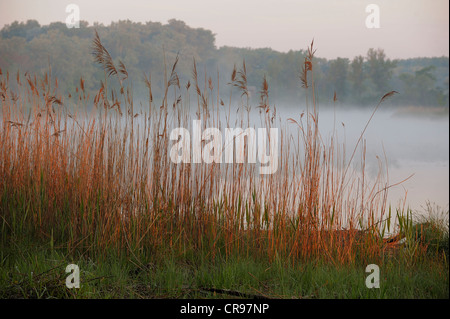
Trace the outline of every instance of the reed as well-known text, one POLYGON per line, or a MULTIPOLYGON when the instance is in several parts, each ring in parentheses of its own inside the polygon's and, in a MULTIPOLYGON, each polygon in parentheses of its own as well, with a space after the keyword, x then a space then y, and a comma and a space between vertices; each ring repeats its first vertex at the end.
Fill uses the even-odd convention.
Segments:
MULTIPOLYGON (((139 259, 142 254, 149 254, 155 258, 162 257, 169 251, 177 255, 198 254, 210 259, 254 256, 273 261, 321 260, 335 265, 382 260, 386 244, 383 238, 386 221, 392 217, 386 212, 388 183, 385 173, 381 169, 375 182, 369 184, 364 171, 364 143, 362 136, 348 161, 345 157, 344 146, 335 134, 325 140, 318 129, 319 115, 314 89, 314 48, 311 42, 301 73, 301 84, 312 96, 306 100, 307 111, 282 123, 276 115, 276 108, 269 103, 269 85, 265 77, 262 81, 259 106, 254 110, 249 103, 245 60, 240 69, 234 69, 229 86, 229 102, 227 110, 217 83, 205 74, 204 89, 194 60, 191 81, 181 86, 176 67, 180 56, 175 58, 170 67, 164 66, 165 94, 160 104, 153 100, 152 89, 153 77, 144 75, 148 93, 148 108, 135 108, 132 87, 125 65, 120 61, 118 68, 96 33, 93 43, 93 57, 104 69, 105 77, 93 99, 86 95, 82 78, 76 96, 62 96, 50 69, 42 78, 26 74, 23 82, 19 71, 15 82, 7 72, 0 72, 0 88, 2 111, 0 143, 0 182, 2 238, 4 246, 27 237, 30 242, 50 242, 52 248, 85 255, 100 256, 112 251, 139 259), (202 120, 202 128, 231 126, 232 112, 237 114, 234 124, 244 129, 251 127, 250 114, 256 110, 260 113, 260 128, 279 127, 280 133, 278 172, 267 176, 259 176, 256 165, 245 163, 226 164, 216 163, 173 163, 169 156, 171 130, 176 127, 189 127, 193 119, 202 120), (361 170, 354 170, 352 164, 359 149, 361 153, 361 170), (240 97, 236 106, 232 97, 235 92, 240 97), (191 100, 198 103, 192 109, 191 100), (225 121, 221 115, 225 109, 225 121)), ((387 97, 392 96, 392 91, 383 97, 374 112, 387 97)), ((247 143, 243 152, 249 152, 247 143)))

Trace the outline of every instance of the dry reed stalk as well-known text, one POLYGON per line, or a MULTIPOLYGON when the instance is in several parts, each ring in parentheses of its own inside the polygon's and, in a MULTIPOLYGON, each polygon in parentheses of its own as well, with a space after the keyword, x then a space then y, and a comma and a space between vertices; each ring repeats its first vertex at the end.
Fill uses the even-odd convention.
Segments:
MULTIPOLYGON (((258 255, 273 260, 282 256, 291 260, 322 258, 336 264, 355 262, 357 252, 364 258, 373 258, 382 248, 374 235, 381 228, 376 213, 384 211, 387 189, 380 176, 371 188, 366 187, 364 175, 364 151, 361 158, 362 170, 359 175, 349 169, 359 142, 348 162, 343 159, 345 155, 335 137, 328 142, 323 140, 318 129, 319 116, 314 96, 313 41, 304 62, 301 80, 304 87, 312 90, 312 109, 310 113, 307 100, 306 121, 289 119, 294 125, 281 127, 279 172, 273 176, 259 177, 255 166, 244 164, 223 165, 218 163, 206 164, 171 163, 169 133, 173 127, 188 127, 192 119, 189 109, 191 81, 186 84, 185 99, 181 97, 181 88, 176 69, 179 58, 177 54, 169 75, 164 73, 164 95, 160 108, 153 108, 152 82, 150 76, 144 78, 149 94, 149 113, 135 114, 131 88, 127 86, 128 72, 121 61, 118 69, 96 33, 93 46, 94 59, 104 67, 105 78, 92 102, 85 94, 86 83, 81 77, 78 102, 79 106, 95 105, 91 115, 71 114, 64 100, 51 85, 51 76, 45 76, 40 86, 36 77, 26 76, 26 83, 16 76, 19 90, 13 97, 7 89, 9 76, 1 76, 2 115, 0 157, 0 192, 5 192, 12 198, 18 193, 32 203, 29 227, 37 230, 38 237, 48 238, 53 231, 58 234, 58 240, 72 250, 79 249, 101 253, 112 249, 132 255, 141 248, 163 253, 169 249, 181 255, 189 250, 205 252, 213 258, 219 255, 258 255), (109 77, 117 77, 119 94, 109 77), (32 122, 24 121, 29 107, 32 122), (289 130, 295 127, 296 139, 289 130), (359 220, 365 220, 365 225, 359 225, 359 220)), ((205 88, 201 91, 196 63, 194 59, 192 77, 197 103, 197 118, 202 120, 202 128, 223 126, 219 110, 224 104, 219 95, 219 86, 205 76, 205 88), (216 86, 217 100, 211 97, 216 86)), ((250 127, 250 111, 245 60, 240 70, 234 69, 231 76, 230 102, 233 88, 240 91, 242 100, 241 117, 234 122, 242 128, 250 127), (247 110, 247 121, 242 111, 247 110)), ((272 128, 276 119, 276 108, 269 105, 269 84, 264 76, 260 93, 261 127, 272 128)), ((12 213, 7 211, 2 217, 10 221, 12 213)), ((230 127, 230 109, 225 124, 230 127)), ((392 92, 384 96, 379 103, 391 96, 392 92)), ((249 152, 246 143, 243 153, 249 152)))

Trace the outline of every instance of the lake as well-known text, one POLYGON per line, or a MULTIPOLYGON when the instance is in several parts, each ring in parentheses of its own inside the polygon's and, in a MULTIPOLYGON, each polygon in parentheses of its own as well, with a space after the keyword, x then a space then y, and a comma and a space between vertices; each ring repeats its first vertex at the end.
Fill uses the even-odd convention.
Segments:
MULTIPOLYGON (((448 115, 440 116, 429 116, 425 114, 410 115, 397 112, 395 109, 383 110, 383 104, 374 115, 364 135, 366 142, 366 169, 373 178, 378 169, 377 155, 382 159, 386 156, 388 164, 389 184, 395 184, 414 174, 411 178, 400 185, 389 189, 389 202, 395 207, 407 194, 407 204, 414 210, 421 211, 423 206, 429 201, 441 207, 448 207, 449 201, 449 120, 448 115)), ((333 109, 320 109, 319 114, 319 128, 323 137, 331 136, 334 126, 341 141, 345 138, 348 158, 355 146, 359 137, 372 113, 373 109, 341 109, 337 107, 333 109)), ((287 107, 283 108, 279 107, 277 111, 282 119, 292 117, 297 119, 304 108, 287 107)), ((357 152, 354 161, 359 161, 361 152, 357 152)))

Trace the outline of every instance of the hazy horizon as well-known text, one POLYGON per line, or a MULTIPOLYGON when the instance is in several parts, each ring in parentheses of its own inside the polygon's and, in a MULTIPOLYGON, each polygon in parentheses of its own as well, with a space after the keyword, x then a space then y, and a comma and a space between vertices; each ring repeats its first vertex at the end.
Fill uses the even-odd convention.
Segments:
POLYGON ((349 0, 345 1, 325 0, 319 3, 309 0, 302 1, 284 0, 275 2, 271 0, 240 2, 236 0, 211 2, 202 0, 184 1, 179 0, 157 1, 145 1, 141 0, 129 1, 124 6, 122 1, 62 1, 46 0, 37 2, 24 0, 13 1, 9 0, 0 2, 0 28, 15 21, 24 22, 28 20, 37 20, 42 26, 54 22, 64 22, 69 14, 65 11, 67 4, 74 3, 80 7, 80 20, 86 21, 91 25, 97 22, 105 25, 122 20, 144 23, 148 21, 166 24, 168 20, 175 19, 183 21, 192 28, 202 28, 210 30, 215 34, 217 47, 226 46, 248 48, 269 48, 281 52, 304 50, 313 38, 318 49, 317 56, 329 59, 340 57, 352 58, 359 55, 365 55, 369 48, 382 48, 388 57, 394 59, 405 59, 421 57, 434 57, 449 56, 449 1, 435 0, 431 4, 423 0, 405 1, 363 1, 349 0), (380 11, 380 28, 368 29, 365 24, 367 16, 366 7, 372 3, 378 4, 380 11))

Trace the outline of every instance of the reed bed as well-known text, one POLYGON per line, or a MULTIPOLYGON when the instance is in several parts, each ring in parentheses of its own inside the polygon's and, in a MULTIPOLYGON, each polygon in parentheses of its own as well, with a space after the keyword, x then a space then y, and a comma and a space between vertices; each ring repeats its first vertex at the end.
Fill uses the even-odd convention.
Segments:
MULTIPOLYGON (((81 78, 75 97, 59 93, 57 80, 49 70, 42 77, 18 72, 14 80, 7 71, 0 72, 0 87, 2 116, 0 130, 0 181, 2 241, 10 244, 28 237, 34 243, 47 242, 55 249, 95 256, 116 252, 121 255, 138 256, 144 253, 157 258, 169 252, 179 255, 198 254, 212 260, 234 256, 255 256, 271 261, 322 260, 336 265, 383 260, 388 245, 382 240, 392 214, 387 206, 388 175, 381 167, 375 182, 365 177, 364 140, 362 135, 349 158, 335 133, 327 139, 318 130, 319 114, 314 91, 314 51, 312 42, 304 61, 299 81, 310 96, 305 102, 306 110, 283 122, 276 116, 276 108, 270 105, 268 82, 262 78, 259 105, 250 106, 245 62, 233 71, 227 92, 219 92, 220 83, 199 74, 194 59, 191 80, 181 85, 176 69, 178 55, 164 74, 165 94, 161 101, 154 101, 152 93, 152 78, 148 74, 144 79, 148 89, 148 105, 136 108, 126 67, 122 62, 115 63, 97 34, 93 43, 94 60, 104 68, 105 77, 94 97, 87 95, 81 78), (260 175, 256 163, 172 163, 169 152, 174 142, 169 139, 172 128, 180 127, 191 128, 192 120, 201 120, 203 130, 209 127, 259 127, 279 129, 278 170, 274 174, 260 175), (251 123, 250 112, 257 112, 260 122, 257 126, 251 123), (359 169, 353 166, 359 154, 359 169), (228 106, 222 101, 230 99, 228 106)), ((391 92, 381 98, 374 112, 384 100, 395 93, 391 92)))

